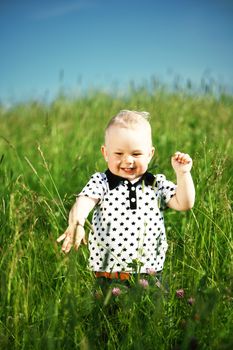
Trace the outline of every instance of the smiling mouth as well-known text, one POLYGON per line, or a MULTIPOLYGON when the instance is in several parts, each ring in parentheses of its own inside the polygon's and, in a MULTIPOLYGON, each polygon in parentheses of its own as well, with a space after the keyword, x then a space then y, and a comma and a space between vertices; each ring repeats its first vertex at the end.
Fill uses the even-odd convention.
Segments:
POLYGON ((121 170, 123 170, 125 172, 130 173, 134 171, 136 169, 134 168, 121 168, 121 170))

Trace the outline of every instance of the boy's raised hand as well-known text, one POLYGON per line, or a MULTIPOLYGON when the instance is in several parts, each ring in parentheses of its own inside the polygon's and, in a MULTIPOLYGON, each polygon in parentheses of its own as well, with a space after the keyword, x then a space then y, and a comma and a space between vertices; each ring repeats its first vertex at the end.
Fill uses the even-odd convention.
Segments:
POLYGON ((64 240, 63 244, 62 245, 62 250, 64 253, 68 253, 71 249, 72 245, 74 245, 75 250, 78 250, 79 247, 82 242, 85 244, 87 244, 85 237, 85 232, 84 227, 75 223, 71 223, 73 224, 70 224, 64 233, 59 237, 58 236, 57 242, 59 243, 64 240))
POLYGON ((172 166, 176 173, 183 173, 190 172, 192 167, 192 161, 191 157, 187 154, 183 153, 177 151, 172 157, 171 160, 172 166))

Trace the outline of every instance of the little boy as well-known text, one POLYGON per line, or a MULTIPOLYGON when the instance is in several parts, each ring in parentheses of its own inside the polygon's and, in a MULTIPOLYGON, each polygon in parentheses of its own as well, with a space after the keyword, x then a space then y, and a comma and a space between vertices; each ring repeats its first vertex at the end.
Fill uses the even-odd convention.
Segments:
POLYGON ((100 148, 108 166, 108 170, 104 173, 95 173, 87 184, 79 194, 76 201, 69 214, 69 225, 66 231, 56 240, 59 242, 63 241, 62 249, 66 254, 70 251, 72 244, 77 250, 83 240, 85 244, 85 236, 84 225, 90 211, 95 208, 93 215, 93 230, 89 235, 90 266, 97 277, 118 278, 122 280, 128 279, 131 273, 135 272, 134 267, 135 262, 140 265, 140 273, 160 272, 163 268, 167 246, 163 214, 163 210, 167 207, 177 210, 187 210, 193 207, 195 198, 195 190, 190 172, 192 167, 192 160, 188 154, 176 152, 171 161, 177 177, 177 184, 170 182, 162 174, 154 175, 148 172, 148 165, 154 153, 154 147, 152 146, 151 127, 148 121, 148 113, 133 111, 123 110, 110 120, 105 132, 105 144, 100 148))

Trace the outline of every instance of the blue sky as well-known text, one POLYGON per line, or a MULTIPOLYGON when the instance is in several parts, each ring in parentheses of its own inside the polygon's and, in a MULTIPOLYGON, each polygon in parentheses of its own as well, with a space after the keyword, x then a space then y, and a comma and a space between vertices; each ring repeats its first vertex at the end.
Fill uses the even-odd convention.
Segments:
POLYGON ((0 102, 10 103, 15 101, 33 98, 50 99, 55 95, 61 86, 69 93, 75 94, 83 90, 88 86, 108 89, 116 81, 120 89, 127 85, 133 79, 136 84, 153 76, 164 82, 171 82, 179 75, 184 82, 189 78, 198 84, 203 76, 207 78, 211 77, 218 83, 226 85, 233 90, 233 0, 227 0, 81 0, 2 0, 0 4, 0 102))

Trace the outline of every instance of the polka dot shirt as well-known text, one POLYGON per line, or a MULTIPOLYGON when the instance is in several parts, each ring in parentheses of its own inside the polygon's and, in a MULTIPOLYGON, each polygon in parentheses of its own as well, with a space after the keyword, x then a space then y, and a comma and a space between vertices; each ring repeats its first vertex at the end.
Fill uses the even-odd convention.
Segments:
POLYGON ((133 272, 132 267, 136 261, 141 265, 140 272, 145 273, 150 269, 157 271, 161 271, 164 263, 167 245, 164 222, 163 212, 166 207, 169 200, 175 194, 176 188, 175 184, 167 180, 163 174, 153 175, 147 172, 136 183, 132 183, 126 179, 120 177, 113 174, 108 170, 104 173, 95 173, 87 184, 78 196, 85 196, 97 199, 99 200, 94 210, 93 217, 93 227, 94 231, 89 233, 89 247, 90 255, 89 260, 90 266, 93 271, 105 271, 109 272, 122 271, 133 272))

